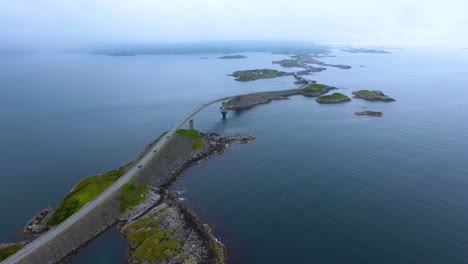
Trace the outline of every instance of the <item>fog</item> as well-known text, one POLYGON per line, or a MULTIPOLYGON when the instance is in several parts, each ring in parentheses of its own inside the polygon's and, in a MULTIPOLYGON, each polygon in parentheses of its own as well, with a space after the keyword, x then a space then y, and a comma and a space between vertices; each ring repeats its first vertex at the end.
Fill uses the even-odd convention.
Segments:
POLYGON ((130 44, 197 42, 244 40, 259 41, 311 41, 323 44, 335 44, 385 46, 401 46, 418 45, 468 47, 468 6, 464 0, 429 1, 425 0, 328 0, 324 1, 290 0, 198 0, 173 0, 167 1, 151 0, 0 0, 0 48, 66 48, 89 47, 123 43, 130 44))

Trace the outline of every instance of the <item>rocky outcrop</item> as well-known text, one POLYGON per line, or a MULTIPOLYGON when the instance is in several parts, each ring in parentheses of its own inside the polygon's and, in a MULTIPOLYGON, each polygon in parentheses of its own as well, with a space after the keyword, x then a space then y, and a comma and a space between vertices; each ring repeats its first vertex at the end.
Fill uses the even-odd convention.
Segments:
POLYGON ((164 202, 150 211, 142 217, 136 220, 128 222, 121 230, 129 242, 128 246, 127 263, 138 264, 143 263, 147 264, 156 263, 172 264, 179 263, 212 263, 217 264, 226 263, 226 251, 224 245, 218 242, 212 233, 210 228, 202 222, 200 218, 188 207, 178 202, 173 195, 169 194, 164 202))
POLYGON ((368 90, 359 90, 357 91, 353 91, 352 94, 353 94, 355 98, 359 98, 364 99, 370 101, 378 101, 391 102, 396 100, 385 95, 382 91, 376 90, 372 91, 368 90))
POLYGON ((374 111, 373 111, 365 110, 367 111, 355 112, 355 115, 360 116, 369 116, 380 117, 382 116, 382 112, 374 111))
POLYGON ((26 225, 23 230, 23 233, 27 235, 39 235, 48 231, 50 228, 47 224, 47 222, 49 218, 52 214, 52 212, 51 208, 46 208, 33 217, 26 225))

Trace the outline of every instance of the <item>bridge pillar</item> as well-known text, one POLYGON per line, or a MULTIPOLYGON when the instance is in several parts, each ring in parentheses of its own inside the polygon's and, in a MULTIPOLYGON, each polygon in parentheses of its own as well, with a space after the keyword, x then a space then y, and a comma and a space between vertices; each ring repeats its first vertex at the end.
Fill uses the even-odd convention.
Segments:
POLYGON ((195 120, 191 119, 189 121, 189 129, 192 130, 194 129, 194 121, 195 120))
POLYGON ((227 118, 226 117, 227 111, 226 102, 223 101, 222 103, 222 107, 221 105, 220 110, 222 114, 223 119, 227 118))

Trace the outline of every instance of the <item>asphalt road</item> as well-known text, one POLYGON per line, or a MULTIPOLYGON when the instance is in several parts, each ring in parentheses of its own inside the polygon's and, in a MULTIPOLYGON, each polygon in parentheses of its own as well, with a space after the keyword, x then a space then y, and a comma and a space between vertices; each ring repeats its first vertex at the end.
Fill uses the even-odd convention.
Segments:
POLYGON ((180 127, 195 116, 195 115, 206 107, 212 104, 223 101, 226 101, 236 96, 232 96, 210 101, 198 107, 191 112, 178 123, 155 144, 152 149, 145 154, 144 157, 107 189, 93 200, 85 205, 81 209, 57 226, 35 240, 13 255, 3 261, 2 264, 18 263, 26 258, 42 246, 55 238, 61 234, 87 214, 103 203, 112 195, 133 178, 144 167, 150 162, 153 158, 167 143, 180 127))

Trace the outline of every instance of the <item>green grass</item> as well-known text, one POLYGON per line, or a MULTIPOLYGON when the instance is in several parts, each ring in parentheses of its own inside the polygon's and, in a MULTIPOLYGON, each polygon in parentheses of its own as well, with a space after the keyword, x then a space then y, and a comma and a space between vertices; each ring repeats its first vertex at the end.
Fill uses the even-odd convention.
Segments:
POLYGON ((200 136, 200 132, 198 130, 192 129, 179 129, 178 131, 177 129, 177 134, 179 134, 188 138, 192 140, 193 141, 192 146, 192 150, 197 150, 204 147, 204 143, 200 136))
POLYGON ((357 91, 357 94, 363 96, 372 96, 376 95, 371 91, 367 90, 361 90, 357 91))
POLYGON ((82 179, 68 195, 64 199, 59 205, 52 215, 48 221, 48 225, 55 226, 59 224, 65 220, 70 216, 76 212, 83 206, 87 203, 92 200, 105 190, 124 174, 126 168, 121 168, 110 171, 102 175, 96 176, 92 176, 82 179))
POLYGON ((305 87, 303 91, 306 93, 322 93, 326 91, 327 91, 327 86, 322 84, 309 84, 309 85, 305 87))
POLYGON ((19 244, 12 244, 6 246, 0 247, 0 261, 2 261, 4 260, 18 251, 24 247, 23 245, 19 244))
POLYGON ((324 101, 331 100, 342 100, 349 99, 346 95, 339 93, 334 93, 330 95, 327 95, 323 96, 317 98, 324 101))
POLYGON ((127 182, 122 188, 122 192, 120 200, 121 200, 120 208, 120 212, 121 214, 127 211, 128 209, 133 207, 141 203, 145 198, 149 191, 149 187, 145 185, 141 184, 137 186, 132 182, 127 182))
POLYGON ((135 251, 135 257, 141 260, 155 261, 167 259, 176 255, 180 252, 180 241, 174 236, 174 230, 170 228, 160 229, 159 220, 154 218, 159 214, 163 213, 165 211, 161 211, 150 214, 131 224, 125 232, 127 235, 130 242, 138 245, 135 251))

